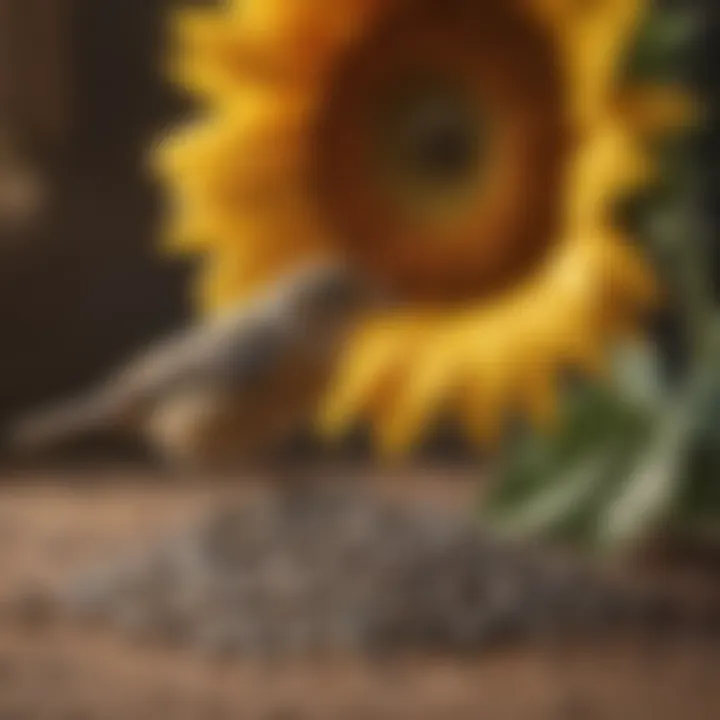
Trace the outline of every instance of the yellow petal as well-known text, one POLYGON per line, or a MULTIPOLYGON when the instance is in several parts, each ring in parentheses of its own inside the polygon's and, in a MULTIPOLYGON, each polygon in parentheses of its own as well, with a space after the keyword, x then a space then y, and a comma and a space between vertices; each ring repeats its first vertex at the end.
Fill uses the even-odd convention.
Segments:
POLYGON ((337 374, 326 403, 320 412, 319 425, 321 432, 328 437, 336 437, 346 432, 355 420, 374 408, 382 407, 387 400, 387 393, 393 383, 399 381, 398 375, 402 367, 408 362, 412 347, 412 340, 416 333, 414 326, 401 319, 388 318, 384 321, 367 323, 348 346, 339 366, 337 374))
POLYGON ((451 337, 441 338, 437 342, 430 345, 417 359, 409 371, 408 376, 393 400, 380 430, 381 449, 386 456, 398 456, 406 453, 439 414, 447 397, 453 392, 467 360, 451 337))
POLYGON ((608 117, 583 146, 579 148, 569 174, 567 188, 566 232, 570 234, 582 234, 607 224, 611 218, 612 203, 626 194, 650 183, 657 175, 658 167, 642 146, 630 127, 615 117, 608 117))
POLYGON ((625 123, 639 136, 646 138, 667 133, 695 125, 703 121, 705 113, 701 103, 682 89, 665 85, 639 87, 635 86, 621 93, 615 104, 616 111, 625 123))
POLYGON ((253 64, 259 62, 257 55, 258 49, 250 44, 237 17, 211 9, 180 9, 171 16, 167 75, 179 86, 201 97, 219 98, 233 95, 253 64))
POLYGON ((641 308, 649 308, 658 304, 662 298, 661 288, 656 277, 649 271, 647 263, 641 250, 619 236, 607 240, 597 248, 599 256, 598 263, 606 273, 606 281, 609 291, 609 302, 629 303, 641 308))
POLYGON ((459 399, 460 408, 471 440, 481 446, 488 447, 496 445, 505 427, 508 406, 511 395, 511 385, 514 379, 508 371, 508 367, 503 360, 500 353, 478 357, 475 362, 476 370, 464 378, 462 394, 459 399))
POLYGON ((383 3, 378 0, 343 0, 342 5, 336 8, 330 8, 325 0, 247 0, 239 10, 247 33, 274 57, 287 59, 298 73, 314 76, 314 80, 321 80, 324 73, 331 69, 334 56, 354 38, 359 35, 377 10, 389 4, 387 0, 383 3))
POLYGON ((298 169, 303 158, 304 146, 302 135, 313 102, 306 96, 293 100, 293 96, 280 95, 271 87, 260 88, 247 87, 226 110, 213 118, 194 122, 161 141, 152 154, 156 171, 172 182, 182 182, 201 188, 209 182, 235 182, 249 184, 255 179, 255 174, 268 167, 289 173, 298 169))
POLYGON ((648 0, 527 0, 556 37, 563 54, 563 67, 566 72, 571 114, 581 128, 585 128, 594 123, 603 112, 609 99, 614 93, 629 42, 637 30, 647 8, 648 0))

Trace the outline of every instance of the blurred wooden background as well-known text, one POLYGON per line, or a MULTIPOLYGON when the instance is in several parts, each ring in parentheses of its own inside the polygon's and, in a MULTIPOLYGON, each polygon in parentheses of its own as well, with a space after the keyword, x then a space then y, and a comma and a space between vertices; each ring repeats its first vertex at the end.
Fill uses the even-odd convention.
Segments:
POLYGON ((157 195, 143 169, 143 155, 154 135, 183 109, 159 74, 163 17, 172 3, 167 0, 0 0, 1 51, 0 108, 22 147, 43 172, 50 185, 50 200, 41 231, 4 251, 0 265, 0 424, 28 405, 81 386, 159 332, 181 323, 187 312, 184 300, 185 269, 157 258, 151 248, 157 195))

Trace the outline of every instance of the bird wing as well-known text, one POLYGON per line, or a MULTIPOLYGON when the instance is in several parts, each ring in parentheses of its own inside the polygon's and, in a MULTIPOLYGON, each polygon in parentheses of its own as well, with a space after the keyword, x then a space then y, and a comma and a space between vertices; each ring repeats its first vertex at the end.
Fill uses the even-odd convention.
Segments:
POLYGON ((198 326, 154 346, 134 360, 108 383, 108 388, 118 399, 118 403, 128 407, 140 407, 166 395, 179 391, 188 386, 249 387, 270 376, 280 356, 284 342, 283 334, 271 319, 259 313, 252 315, 238 313, 214 322, 198 326))

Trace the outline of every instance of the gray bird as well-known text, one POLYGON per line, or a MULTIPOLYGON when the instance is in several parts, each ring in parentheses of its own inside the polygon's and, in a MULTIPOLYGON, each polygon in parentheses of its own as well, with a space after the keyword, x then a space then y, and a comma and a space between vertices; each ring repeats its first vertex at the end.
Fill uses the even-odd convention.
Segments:
POLYGON ((331 374, 334 362, 346 336, 363 311, 375 305, 379 296, 341 265, 318 264, 306 267, 249 303, 151 347, 93 392, 20 421, 9 435, 9 447, 27 453, 47 449, 98 431, 135 434, 147 443, 167 461, 187 466, 207 466, 243 460, 267 450, 309 419, 331 374))

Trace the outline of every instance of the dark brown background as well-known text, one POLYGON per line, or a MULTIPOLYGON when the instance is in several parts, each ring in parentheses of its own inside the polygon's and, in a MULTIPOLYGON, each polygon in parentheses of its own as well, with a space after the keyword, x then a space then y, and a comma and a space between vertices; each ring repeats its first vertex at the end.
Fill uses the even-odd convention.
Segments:
POLYGON ((157 258, 151 248, 157 196, 143 169, 143 155, 156 133, 184 109, 159 74, 163 15, 171 4, 168 0, 0 0, 14 23, 9 34, 14 40, 11 68, 16 80, 10 106, 25 145, 50 177, 51 200, 42 231, 5 251, 0 266, 0 423, 25 406, 82 385, 155 334, 180 323, 186 314, 184 267, 157 258), (30 7, 52 6, 63 19, 53 39, 58 48, 52 60, 65 67, 39 76, 40 99, 21 92, 32 72, 22 45, 42 43, 41 11, 34 17, 30 7), (58 75, 64 78, 60 97, 54 84, 58 75))

